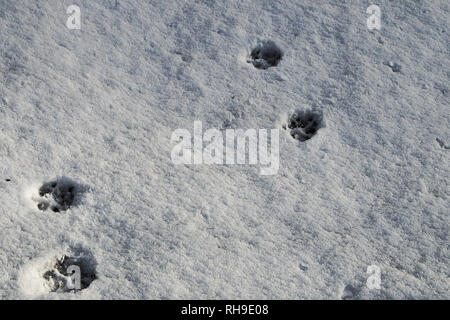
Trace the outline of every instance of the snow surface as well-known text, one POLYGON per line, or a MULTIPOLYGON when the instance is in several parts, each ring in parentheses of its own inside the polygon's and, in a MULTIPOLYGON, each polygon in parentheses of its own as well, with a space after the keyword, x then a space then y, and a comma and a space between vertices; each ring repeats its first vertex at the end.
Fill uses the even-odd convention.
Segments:
POLYGON ((450 144, 449 71, 449 4, 448 0, 388 1, 206 0, 174 1, 102 0, 26 1, 0 0, 0 299, 173 299, 178 298, 245 299, 372 299, 449 298, 449 148, 450 144), (194 121, 202 121, 205 128, 280 128, 280 168, 277 175, 261 176, 257 165, 174 165, 171 161, 171 133, 179 127, 192 131, 194 121), (76 293, 49 293, 41 276, 56 258, 80 247, 95 258, 97 277, 88 288, 76 293), (41 184, 63 176, 83 186, 76 205, 64 212, 39 211, 34 200, 41 184), (294 139, 281 125, 296 109, 312 107, 322 109, 326 126, 305 143, 294 139), (251 50, 261 41, 271 40, 284 52, 280 64, 262 71, 246 61, 251 50), (375 3, 381 8, 381 30, 368 31, 366 8, 375 3), (73 3, 81 7, 81 30, 68 30, 66 8, 73 3), (366 286, 368 265, 381 267, 381 289, 370 289, 366 286))

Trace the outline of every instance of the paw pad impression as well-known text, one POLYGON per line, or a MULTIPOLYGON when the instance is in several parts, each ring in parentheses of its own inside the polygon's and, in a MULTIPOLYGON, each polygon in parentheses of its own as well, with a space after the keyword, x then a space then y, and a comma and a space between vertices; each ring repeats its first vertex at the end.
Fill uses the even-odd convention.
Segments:
POLYGON ((272 40, 268 40, 258 43, 257 46, 252 49, 248 62, 253 64, 255 68, 260 69, 268 69, 266 68, 277 66, 283 57, 283 52, 272 40))
POLYGON ((55 261, 51 268, 44 273, 43 277, 50 292, 72 292, 85 289, 97 278, 96 273, 96 264, 95 260, 90 252, 85 250, 77 250, 80 252, 76 252, 71 255, 63 255, 55 261))
POLYGON ((49 209, 56 212, 64 211, 68 209, 73 205, 79 189, 78 185, 74 182, 67 178, 63 178, 44 183, 39 189, 39 199, 36 199, 38 209, 44 211, 49 209))
POLYGON ((291 136, 299 141, 303 142, 312 138, 317 132, 321 128, 325 126, 324 121, 323 114, 322 110, 312 109, 297 109, 289 118, 286 125, 282 125, 285 130, 289 129, 291 136))

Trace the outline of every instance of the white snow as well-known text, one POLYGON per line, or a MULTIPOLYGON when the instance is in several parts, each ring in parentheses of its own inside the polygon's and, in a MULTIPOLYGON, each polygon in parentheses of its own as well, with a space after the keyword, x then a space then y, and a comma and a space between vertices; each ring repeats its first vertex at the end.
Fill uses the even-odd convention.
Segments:
POLYGON ((449 73, 449 2, 445 0, 395 1, 200 0, 178 1, 101 0, 21 1, 0 0, 0 299, 221 299, 372 299, 449 298, 449 147, 450 142, 449 73), (257 165, 174 165, 171 161, 171 133, 177 129, 193 130, 194 121, 202 121, 204 128, 280 129, 280 167, 276 175, 261 176, 257 165), (95 256, 97 277, 89 287, 76 293, 49 293, 40 277, 57 257, 73 248, 84 248, 95 256), (39 211, 34 200, 41 184, 64 176, 87 188, 78 194, 78 202, 65 212, 39 211), (305 142, 296 141, 281 125, 295 110, 314 107, 322 109, 326 126, 305 142), (247 62, 251 50, 262 41, 273 41, 284 53, 279 65, 262 70, 247 62), (381 8, 381 30, 368 31, 366 9, 373 3, 381 8), (74 3, 81 7, 81 30, 68 30, 66 9, 74 3), (381 268, 381 289, 369 289, 366 284, 370 264, 381 268))

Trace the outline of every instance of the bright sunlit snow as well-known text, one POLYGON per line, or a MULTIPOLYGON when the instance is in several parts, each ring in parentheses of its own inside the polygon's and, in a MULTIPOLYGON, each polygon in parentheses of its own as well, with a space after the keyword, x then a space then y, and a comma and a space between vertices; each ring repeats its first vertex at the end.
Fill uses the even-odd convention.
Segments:
POLYGON ((450 126, 449 79, 450 71, 449 4, 447 0, 392 1, 206 0, 177 1, 109 0, 20 1, 0 0, 0 299, 387 299, 450 298, 449 263, 449 172, 450 126), (179 128, 194 135, 194 121, 201 121, 204 131, 279 129, 279 167, 275 174, 261 174, 262 164, 174 164, 171 155, 175 144, 171 134, 179 128), (68 290, 73 284, 66 273, 70 264, 82 269, 81 290, 68 290), (374 3, 380 8, 380 28, 369 28, 367 8, 374 3), (71 4, 80 7, 80 30, 67 27, 71 4))

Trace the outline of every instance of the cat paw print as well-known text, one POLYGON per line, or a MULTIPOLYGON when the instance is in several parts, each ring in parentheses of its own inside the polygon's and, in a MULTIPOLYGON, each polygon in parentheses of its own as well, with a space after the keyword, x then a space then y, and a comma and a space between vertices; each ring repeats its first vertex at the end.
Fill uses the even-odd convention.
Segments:
POLYGON ((54 212, 58 212, 67 210, 74 205, 77 198, 81 191, 81 186, 75 182, 70 179, 66 178, 61 178, 48 182, 46 182, 40 186, 38 192, 38 196, 32 199, 37 203, 37 208, 42 211, 50 210, 54 212))
POLYGON ((322 110, 312 109, 297 109, 288 119, 287 124, 283 124, 283 129, 288 130, 293 138, 302 142, 311 139, 319 130, 325 126, 323 114, 322 110))
POLYGON ((46 298, 49 293, 54 294, 61 294, 76 293, 86 289, 91 286, 92 282, 98 279, 97 268, 97 262, 92 252, 88 249, 80 245, 77 245, 68 247, 56 249, 60 252, 50 252, 42 256, 29 261, 19 270, 18 281, 19 288, 25 296, 32 298, 41 299, 46 298))
POLYGON ((73 255, 64 254, 57 258, 50 269, 46 271, 42 276, 46 283, 46 286, 50 292, 71 292, 85 289, 97 278, 96 273, 96 265, 95 260, 90 252, 85 250, 77 250, 79 251, 72 254, 73 255))

